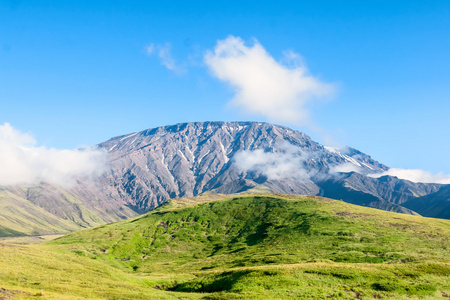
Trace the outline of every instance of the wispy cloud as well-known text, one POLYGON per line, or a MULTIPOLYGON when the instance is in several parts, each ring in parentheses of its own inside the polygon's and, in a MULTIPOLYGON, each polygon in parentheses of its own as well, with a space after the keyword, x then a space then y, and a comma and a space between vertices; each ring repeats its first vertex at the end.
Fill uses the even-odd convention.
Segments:
POLYGON ((219 40, 214 50, 206 53, 204 60, 214 76, 232 86, 236 94, 230 103, 246 113, 263 116, 272 121, 311 126, 310 114, 306 105, 310 102, 321 97, 330 96, 334 91, 334 86, 323 82, 309 74, 299 55, 291 51, 285 52, 283 62, 277 62, 256 39, 248 47, 240 37, 230 36, 224 40, 219 40))
POLYGON ((167 69, 172 71, 176 73, 177 74, 182 74, 186 72, 185 68, 177 64, 176 64, 175 60, 172 56, 171 51, 172 47, 170 43, 166 43, 164 44, 150 44, 147 48, 147 54, 152 55, 152 54, 156 54, 159 58, 161 63, 161 65, 165 66, 167 69))
POLYGON ((65 186, 69 186, 74 182, 75 178, 92 176, 101 174, 105 169, 106 163, 106 154, 102 151, 92 149, 76 150, 62 150, 35 146, 36 142, 29 134, 23 133, 15 129, 10 124, 6 123, 0 126, 0 185, 5 186, 12 185, 33 183, 37 181, 43 181, 54 184, 65 186))
POLYGON ((235 154, 234 159, 235 166, 242 171, 246 172, 251 171, 259 172, 270 180, 285 180, 287 179, 299 182, 309 179, 310 177, 306 170, 302 167, 302 163, 307 159, 307 155, 305 154, 298 148, 286 143, 280 147, 282 152, 266 152, 262 149, 241 151, 235 154))
POLYGON ((418 169, 408 169, 392 168, 382 173, 368 175, 372 177, 376 178, 387 175, 396 177, 414 182, 431 183, 450 184, 450 176, 443 173, 433 174, 430 172, 418 169))
POLYGON ((340 164, 332 166, 331 165, 329 172, 330 174, 341 173, 347 173, 354 172, 364 174, 368 173, 366 172, 364 172, 362 167, 356 165, 352 163, 342 163, 344 164, 340 164))

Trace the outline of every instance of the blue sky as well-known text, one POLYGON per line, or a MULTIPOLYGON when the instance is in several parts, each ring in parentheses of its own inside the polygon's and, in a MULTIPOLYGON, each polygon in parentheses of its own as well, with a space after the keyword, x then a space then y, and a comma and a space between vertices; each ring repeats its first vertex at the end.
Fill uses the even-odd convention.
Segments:
POLYGON ((285 66, 286 52, 298 54, 305 69, 319 82, 332 85, 335 90, 330 95, 309 101, 304 105, 314 126, 282 119, 275 122, 303 131, 322 143, 334 142, 357 148, 390 167, 450 173, 450 162, 448 158, 450 118, 450 1, 160 1, 0 1, 0 124, 7 122, 19 131, 32 134, 39 145, 58 148, 72 148, 99 143, 115 136, 158 126, 190 121, 222 120, 226 121, 243 120, 274 121, 267 115, 229 105, 237 90, 225 79, 220 79, 212 67, 205 62, 205 54, 213 52, 219 41, 224 41, 231 35, 242 40, 248 48, 258 44, 276 61, 285 66), (166 56, 162 60, 159 54, 162 48, 166 56), (153 45, 153 50, 149 54, 148 47, 153 45))

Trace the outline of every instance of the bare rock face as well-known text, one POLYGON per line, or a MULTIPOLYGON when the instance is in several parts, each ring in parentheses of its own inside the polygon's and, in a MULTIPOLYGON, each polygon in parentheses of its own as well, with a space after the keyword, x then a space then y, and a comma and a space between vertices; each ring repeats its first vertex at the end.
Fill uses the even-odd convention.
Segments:
POLYGON ((334 167, 349 164, 355 165, 363 173, 383 172, 387 167, 375 161, 368 156, 351 148, 344 151, 322 146, 303 133, 285 127, 259 122, 197 122, 179 124, 151 129, 114 138, 97 146, 109 152, 111 170, 99 178, 97 182, 98 189, 102 190, 99 195, 103 194, 102 198, 120 199, 137 212, 144 212, 156 207, 171 198, 197 195, 207 191, 226 193, 240 192, 256 186, 264 186, 275 192, 298 194, 316 195, 320 193, 320 188, 316 183, 332 171, 334 167))
POLYGON ((391 211, 414 214, 423 213, 429 216, 443 216, 438 204, 433 204, 434 198, 447 202, 446 193, 438 193, 446 185, 416 183, 390 176, 375 178, 368 176, 388 170, 388 167, 374 160, 370 156, 351 148, 339 149, 320 145, 303 133, 281 126, 258 122, 196 122, 160 127, 113 138, 97 146, 110 154, 110 171, 93 181, 87 182, 80 181, 76 194, 85 199, 95 199, 94 203, 101 202, 110 207, 114 206, 127 207, 138 213, 149 211, 171 198, 195 196, 205 192, 230 193, 242 192, 251 189, 291 194, 322 195, 352 203, 391 211), (413 201, 420 197, 420 205, 413 201), (434 209, 426 209, 431 204, 434 209))

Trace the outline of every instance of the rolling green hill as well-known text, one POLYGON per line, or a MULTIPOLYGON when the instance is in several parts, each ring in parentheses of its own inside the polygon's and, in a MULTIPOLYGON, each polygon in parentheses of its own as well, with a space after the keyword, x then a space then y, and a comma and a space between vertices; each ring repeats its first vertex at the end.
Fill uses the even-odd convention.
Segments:
POLYGON ((151 212, 136 218, 73 233, 39 246, 8 246, 0 258, 0 282, 8 293, 22 293, 28 297, 39 297, 39 293, 50 298, 74 298, 173 299, 282 299, 323 298, 364 299, 443 298, 450 296, 450 221, 386 212, 319 197, 266 194, 252 194, 243 196, 228 197, 211 195, 173 200, 151 212))

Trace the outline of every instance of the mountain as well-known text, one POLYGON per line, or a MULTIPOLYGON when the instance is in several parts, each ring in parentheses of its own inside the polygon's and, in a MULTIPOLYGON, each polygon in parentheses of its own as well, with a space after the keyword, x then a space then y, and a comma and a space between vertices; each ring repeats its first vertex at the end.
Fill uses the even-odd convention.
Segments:
MULTIPOLYGON (((404 204, 423 195, 432 195, 441 189, 444 185, 436 184, 416 183, 390 176, 383 176, 378 178, 374 178, 353 172, 342 173, 331 176, 324 180, 319 181, 318 184, 321 188, 322 192, 322 196, 343 200, 350 203, 396 212, 414 214, 414 211, 423 212, 424 207, 411 207, 404 204)), ((433 196, 430 200, 433 201, 433 196)))
MULTIPOLYGON (((230 193, 241 192, 259 185, 267 186, 271 191, 314 195, 320 193, 320 189, 309 174, 327 174, 332 167, 349 163, 357 164, 364 173, 387 171, 387 167, 375 161, 368 156, 353 149, 349 149, 348 154, 320 145, 303 133, 285 127, 259 122, 198 122, 196 123, 185 123, 151 129, 114 138, 97 146, 109 152, 111 161, 111 171, 103 175, 100 180, 102 186, 111 187, 110 194, 123 199, 136 211, 143 212, 154 208, 171 198, 196 195, 209 191, 221 193, 230 193), (244 151, 251 156, 255 149, 273 154, 271 164, 276 165, 277 159, 294 161, 296 171, 302 171, 299 177, 288 174, 279 178, 273 177, 263 170, 253 169, 241 169, 235 155, 244 151)), ((265 166, 263 160, 258 166, 263 168, 272 166, 265 166)))
POLYGON ((446 219, 450 219, 450 185, 447 185, 442 188, 437 191, 437 192, 420 197, 413 198, 403 204, 403 206, 416 211, 420 211, 421 215, 428 217, 442 218, 446 219))
MULTIPOLYGON (((103 201, 114 201, 120 199, 138 213, 143 213, 160 205, 171 198, 197 195, 208 192, 231 194, 255 189, 281 193, 315 195, 322 195, 361 205, 403 213, 415 214, 414 210, 402 204, 417 198, 437 193, 445 185, 435 184, 416 183, 390 176, 375 178, 370 176, 387 171, 388 167, 374 160, 369 156, 355 149, 350 148, 338 149, 321 145, 303 133, 286 127, 260 122, 193 122, 160 127, 113 138, 97 146, 109 153, 111 170, 98 178, 97 185, 102 191, 97 193, 99 197, 109 196, 103 201)), ((415 205, 416 212, 420 214, 426 208, 415 205)), ((437 211, 433 211, 430 216, 436 216, 437 211)), ((433 196, 426 200, 433 202, 433 196)))
POLYGON ((390 211, 434 217, 449 218, 449 185, 416 183, 390 176, 377 177, 389 168, 356 149, 348 148, 338 149, 321 145, 303 133, 286 127, 260 122, 194 122, 154 128, 113 138, 96 146, 107 152, 109 157, 109 170, 97 178, 85 179, 80 178, 69 190, 43 183, 27 186, 0 188, 0 236, 63 233, 136 216, 158 207, 171 198, 196 196, 208 192, 228 194, 252 191, 325 196, 356 204, 390 211))

